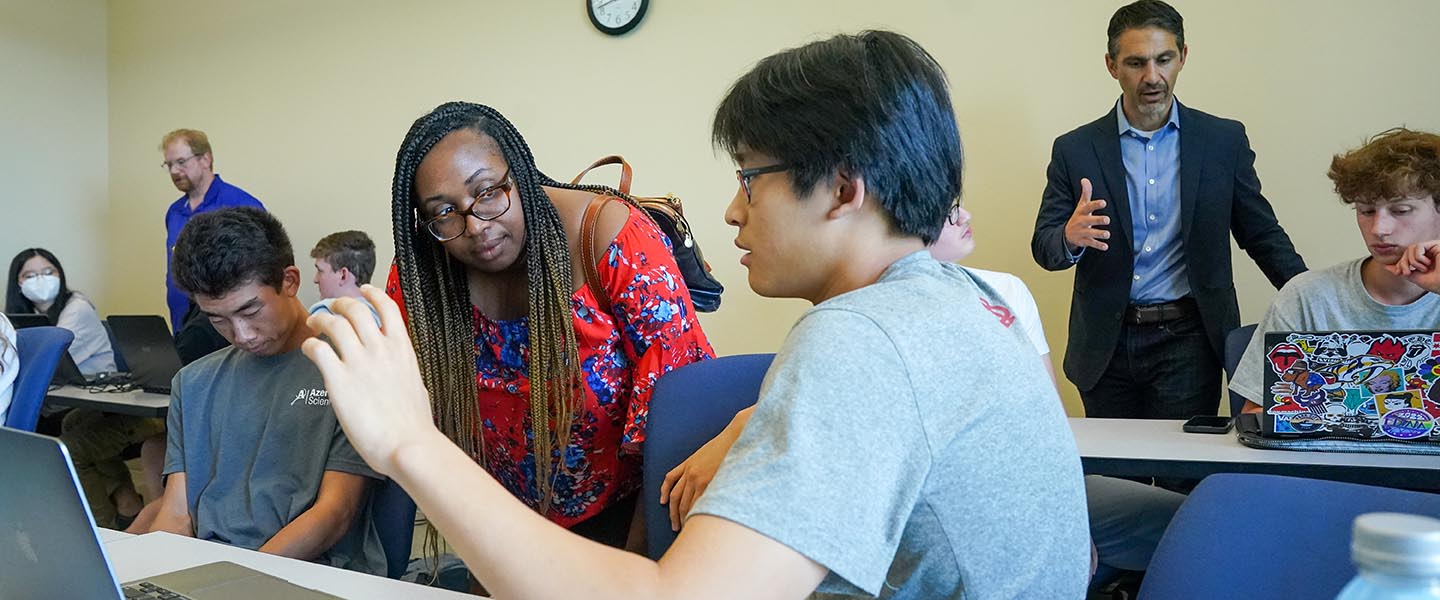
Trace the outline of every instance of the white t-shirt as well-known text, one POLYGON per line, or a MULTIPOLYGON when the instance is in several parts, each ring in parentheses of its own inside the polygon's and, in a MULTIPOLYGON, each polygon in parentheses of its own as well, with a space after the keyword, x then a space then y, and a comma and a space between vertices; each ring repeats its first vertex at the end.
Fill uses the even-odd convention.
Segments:
POLYGON ((0 424, 4 423, 12 400, 14 384, 18 374, 19 363, 18 352, 16 345, 16 332, 12 325, 4 315, 0 315, 0 424))
POLYGON ((1017 324, 1039 354, 1043 356, 1050 353, 1034 298, 1021 279, 1012 274, 985 270, 966 266, 961 266, 966 270, 994 289, 1001 297, 1011 310, 1017 324))

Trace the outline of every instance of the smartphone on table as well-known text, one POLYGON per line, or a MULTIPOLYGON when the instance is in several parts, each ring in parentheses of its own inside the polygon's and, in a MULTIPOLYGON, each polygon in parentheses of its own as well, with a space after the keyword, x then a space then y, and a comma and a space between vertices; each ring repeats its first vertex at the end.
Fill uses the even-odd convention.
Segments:
POLYGON ((1183 431, 1189 433, 1204 433, 1221 434, 1228 433, 1231 429, 1233 420, 1229 417, 1219 416, 1195 416, 1186 421, 1183 426, 1183 431))

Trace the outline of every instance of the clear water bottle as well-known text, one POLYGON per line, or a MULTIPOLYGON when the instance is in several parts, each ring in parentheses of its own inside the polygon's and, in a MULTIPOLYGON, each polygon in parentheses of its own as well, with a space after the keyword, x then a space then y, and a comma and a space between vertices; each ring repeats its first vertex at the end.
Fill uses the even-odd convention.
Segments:
POLYGON ((1353 527, 1352 558, 1359 572, 1342 590, 1335 600, 1440 600, 1440 520, 1423 516, 1394 513, 1369 513, 1357 517, 1353 527))

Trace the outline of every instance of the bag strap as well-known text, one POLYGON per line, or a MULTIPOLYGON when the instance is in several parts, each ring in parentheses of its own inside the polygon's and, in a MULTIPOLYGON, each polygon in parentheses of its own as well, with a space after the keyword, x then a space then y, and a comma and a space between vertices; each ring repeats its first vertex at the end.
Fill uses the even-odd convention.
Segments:
MULTIPOLYGON (((611 310, 608 294, 601 284, 595 247, 595 238, 599 215, 604 205, 616 197, 599 193, 592 199, 585 210, 580 231, 580 255, 586 282, 603 313, 609 314, 611 310)), ((628 164, 625 171, 626 177, 622 179, 622 185, 628 184, 628 164)), ((606 158, 618 158, 618 155, 606 158)))
POLYGON ((583 178, 592 170, 600 167, 615 164, 621 165, 621 177, 619 183, 618 191, 624 195, 629 195, 632 175, 632 171, 631 167, 621 155, 609 155, 596 161, 573 178, 570 185, 578 185, 583 178))

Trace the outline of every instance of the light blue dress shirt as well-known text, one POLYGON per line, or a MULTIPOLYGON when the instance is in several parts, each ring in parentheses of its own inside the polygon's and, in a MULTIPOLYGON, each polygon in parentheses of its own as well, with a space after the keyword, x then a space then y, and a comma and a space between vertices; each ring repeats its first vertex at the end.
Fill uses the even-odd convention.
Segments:
POLYGON ((1132 225, 1132 248, 1135 258, 1130 294, 1131 304, 1154 304, 1176 300, 1190 293, 1181 234, 1179 123, 1177 104, 1173 102, 1168 121, 1158 130, 1151 132, 1138 131, 1127 120, 1118 100, 1116 110, 1121 153, 1126 173, 1126 186, 1132 225))

